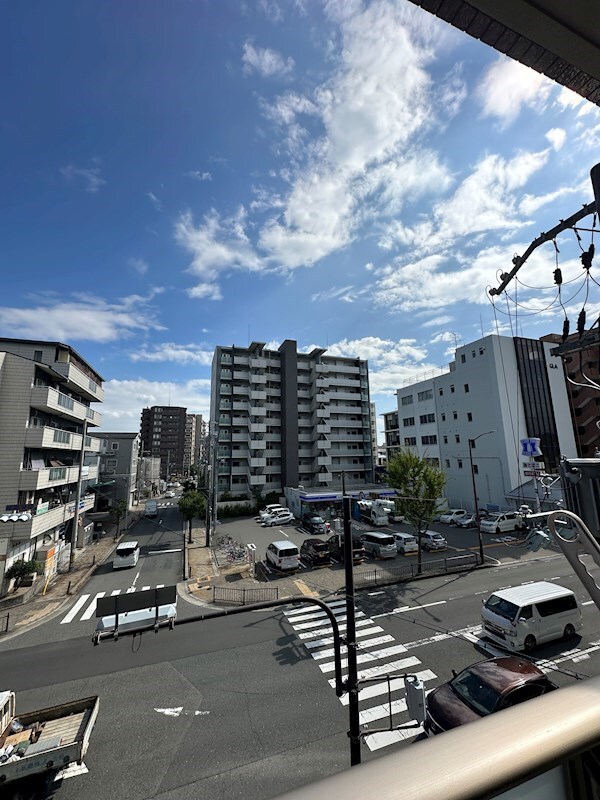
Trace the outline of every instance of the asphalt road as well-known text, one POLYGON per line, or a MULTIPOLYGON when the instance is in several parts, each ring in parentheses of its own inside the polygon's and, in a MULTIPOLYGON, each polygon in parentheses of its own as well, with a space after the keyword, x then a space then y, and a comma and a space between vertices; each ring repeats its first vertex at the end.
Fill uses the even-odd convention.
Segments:
MULTIPOLYGON (((268 798, 349 766, 347 698, 337 699, 330 684, 333 674, 320 612, 305 610, 257 612, 186 625, 137 638, 125 638, 93 647, 86 636, 0 653, 0 669, 5 687, 17 690, 18 706, 26 710, 93 694, 100 695, 100 712, 86 760, 90 773, 65 780, 58 796, 67 800, 101 800, 118 798, 176 800, 187 798, 268 798)), ((548 556, 458 575, 441 576, 378 590, 363 591, 358 595, 359 670, 420 673, 429 689, 449 679, 451 672, 493 654, 477 637, 481 598, 494 589, 541 579, 553 579, 574 589, 584 605, 584 630, 581 639, 542 646, 534 655, 558 685, 568 685, 579 677, 600 674, 600 619, 563 556, 548 556)), ((361 721, 365 727, 364 762, 399 747, 409 747, 419 733, 402 712, 399 699, 394 724, 407 724, 403 731, 376 735, 372 730, 386 725, 385 696, 361 698, 361 721)), ((343 599, 331 600, 343 625, 343 599)))

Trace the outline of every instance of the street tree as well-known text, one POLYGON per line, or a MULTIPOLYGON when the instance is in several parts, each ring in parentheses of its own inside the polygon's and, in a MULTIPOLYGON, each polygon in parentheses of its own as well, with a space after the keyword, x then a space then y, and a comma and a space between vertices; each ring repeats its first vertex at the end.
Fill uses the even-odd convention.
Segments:
POLYGON ((181 497, 178 504, 179 511, 188 523, 188 543, 192 543, 192 522, 194 518, 204 518, 206 509, 206 502, 202 493, 198 491, 186 491, 181 497))
POLYGON ((396 504, 398 512, 405 517, 408 523, 413 527, 418 543, 418 572, 422 572, 422 535, 443 506, 440 500, 445 483, 445 476, 440 469, 429 464, 425 458, 410 450, 399 450, 388 463, 387 470, 388 485, 397 490, 396 504))
POLYGON ((118 539, 120 532, 120 522, 122 518, 126 516, 127 512, 127 505, 125 500, 121 499, 112 507, 110 512, 115 522, 116 526, 116 530, 114 538, 115 540, 118 539))
POLYGON ((18 560, 9 568, 5 571, 5 578, 9 580, 14 578, 14 592, 18 589, 22 582, 26 577, 35 573, 40 573, 43 568, 40 562, 36 560, 18 560))

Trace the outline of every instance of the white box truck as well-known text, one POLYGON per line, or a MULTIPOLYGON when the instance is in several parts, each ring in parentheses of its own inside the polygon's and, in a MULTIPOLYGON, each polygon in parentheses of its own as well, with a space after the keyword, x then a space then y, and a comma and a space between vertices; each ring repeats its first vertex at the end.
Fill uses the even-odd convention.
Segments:
POLYGON ((147 500, 145 504, 145 516, 149 518, 153 518, 157 517, 158 513, 158 506, 156 500, 147 500))

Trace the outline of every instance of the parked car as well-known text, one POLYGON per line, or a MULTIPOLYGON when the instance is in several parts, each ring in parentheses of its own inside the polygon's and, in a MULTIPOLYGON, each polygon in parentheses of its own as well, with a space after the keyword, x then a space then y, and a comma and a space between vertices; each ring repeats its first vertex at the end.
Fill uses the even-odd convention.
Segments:
POLYGON ((474 513, 468 514, 465 516, 458 519, 456 523, 457 526, 463 528, 476 528, 483 520, 487 518, 487 513, 483 512, 479 512, 479 522, 477 519, 477 515, 474 513))
POLYGON ((525 529, 526 526, 522 516, 517 512, 512 511, 510 512, 492 514, 480 523, 480 531, 487 533, 498 533, 508 532, 525 529))
POLYGON ((279 525, 293 524, 295 520, 294 516, 290 511, 281 511, 275 512, 271 515, 264 517, 262 521, 262 527, 269 527, 279 525))
POLYGON ((413 554, 418 552, 418 543, 416 538, 412 534, 404 533, 395 533, 394 536, 396 543, 397 552, 406 555, 413 554))
POLYGON ((266 553, 266 558, 267 564, 283 571, 293 571, 300 567, 300 556, 297 546, 288 541, 277 541, 269 544, 266 553))
POLYGON ((322 517, 313 513, 306 513, 302 516, 302 520, 301 522, 303 529, 312 534, 324 534, 326 531, 326 524, 322 517))
POLYGON ((323 566, 328 566, 330 563, 330 552, 328 544, 324 540, 317 538, 307 538, 302 544, 300 548, 300 556, 308 562, 312 567, 323 566))
POLYGON ((175 492, 172 490, 167 490, 165 493, 164 497, 167 498, 174 498, 175 496, 175 492))
POLYGON ((447 540, 438 532, 427 530, 421 534, 422 547, 428 551, 445 549, 447 546, 447 540))
MULTIPOLYGON (((335 534, 328 539, 327 542, 330 554, 343 562, 344 560, 344 536, 335 534)), ((361 542, 353 538, 353 563, 356 564, 361 563, 365 557, 365 549, 361 542)))
POLYGON ((360 538, 363 544, 366 553, 376 558, 395 558, 397 554, 396 543, 393 534, 372 531, 368 531, 361 534, 360 538))
POLYGON ((449 510, 441 515, 439 521, 446 524, 456 524, 458 520, 464 517, 468 516, 468 512, 464 509, 458 509, 454 508, 449 510))
POLYGON ((441 733, 451 729, 549 692, 557 688, 537 666, 529 660, 513 656, 488 659, 470 666, 457 674, 453 671, 454 677, 448 682, 431 691, 427 697, 424 729, 429 736, 441 733))
POLYGON ((279 510, 286 510, 286 511, 290 510, 284 507, 279 504, 270 504, 263 509, 259 511, 259 515, 256 519, 256 521, 261 521, 264 517, 272 515, 273 512, 279 510))

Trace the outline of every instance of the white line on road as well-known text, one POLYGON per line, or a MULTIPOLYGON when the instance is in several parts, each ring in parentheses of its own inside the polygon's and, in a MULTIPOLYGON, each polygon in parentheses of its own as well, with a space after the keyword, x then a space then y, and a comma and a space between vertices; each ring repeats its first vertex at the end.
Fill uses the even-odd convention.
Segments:
POLYGON ((388 616, 394 614, 403 613, 407 611, 416 611, 422 609, 448 603, 444 600, 421 605, 413 606, 407 606, 396 608, 391 611, 376 615, 372 615, 372 619, 381 618, 379 617, 388 616))
POLYGON ((143 586, 141 590, 141 591, 145 591, 150 589, 153 588, 149 585, 147 586, 143 586))
MULTIPOLYGON (((309 639, 316 636, 330 635, 332 631, 332 627, 329 623, 327 626, 306 632, 297 633, 299 639, 309 639)), ((356 628, 363 626, 371 625, 372 621, 368 618, 367 618, 356 621, 356 628)), ((338 624, 338 629, 340 633, 346 630, 347 625, 343 622, 338 624)))
MULTIPOLYGON (((388 686, 390 692, 392 692, 404 689, 405 680, 401 677, 375 684, 371 684, 359 691, 359 701, 361 701, 388 694, 388 686)), ((417 679, 423 682, 429 680, 433 680, 438 676, 429 669, 416 673, 417 679)), ((346 707, 349 703, 349 694, 345 694, 339 701, 346 707)), ((335 688, 335 679, 333 679, 333 684, 332 688, 335 688)))
MULTIPOLYGON (((328 646, 334 643, 334 637, 326 637, 324 638, 303 642, 304 646, 308 649, 328 646)), ((356 638, 373 635, 377 633, 383 633, 383 629, 379 626, 375 626, 362 630, 360 629, 356 631, 356 638)))
POLYGON ((140 572, 138 572, 135 576, 135 577, 132 583, 132 587, 135 588, 135 586, 140 574, 140 572))
MULTIPOLYGON (((173 548, 175 549, 157 550, 153 551, 149 551, 149 554, 158 554, 167 553, 178 552, 182 552, 182 548, 173 548)), ((137 580, 137 575, 136 578, 137 580)))
MULTIPOLYGON (((358 645, 358 648, 366 646, 374 646, 395 641, 391 635, 386 634, 378 637, 376 637, 358 645)), ((317 660, 324 658, 330 658, 334 656, 335 652, 334 648, 328 648, 326 649, 311 653, 314 659, 317 660)), ((347 652, 347 647, 343 645, 340 650, 343 655, 347 652)))
POLYGON ((63 624, 70 623, 74 618, 83 605, 84 605, 91 595, 85 594, 80 597, 75 604, 61 622, 63 624))
MULTIPOLYGON (((396 655, 406 652, 406 648, 402 645, 395 645, 390 647, 358 654, 356 659, 358 664, 372 661, 376 661, 389 656, 396 655)), ((335 662, 328 662, 318 665, 322 672, 332 672, 335 668, 335 662)), ((342 669, 346 668, 348 663, 347 659, 341 659, 342 669)))
POLYGON ((90 619, 95 612, 96 608, 97 600, 105 596, 106 592, 97 593, 95 597, 89 605, 85 612, 82 615, 80 619, 82 621, 90 619))
MULTIPOLYGON (((285 616, 291 621, 293 617, 300 615, 306 614, 306 607, 301 607, 299 608, 293 608, 284 612, 285 616)), ((327 605, 332 609, 338 606, 346 606, 346 600, 336 600, 328 603, 327 605)))
POLYGON ((110 596, 116 596, 120 594, 122 590, 121 589, 117 589, 112 591, 110 596))

